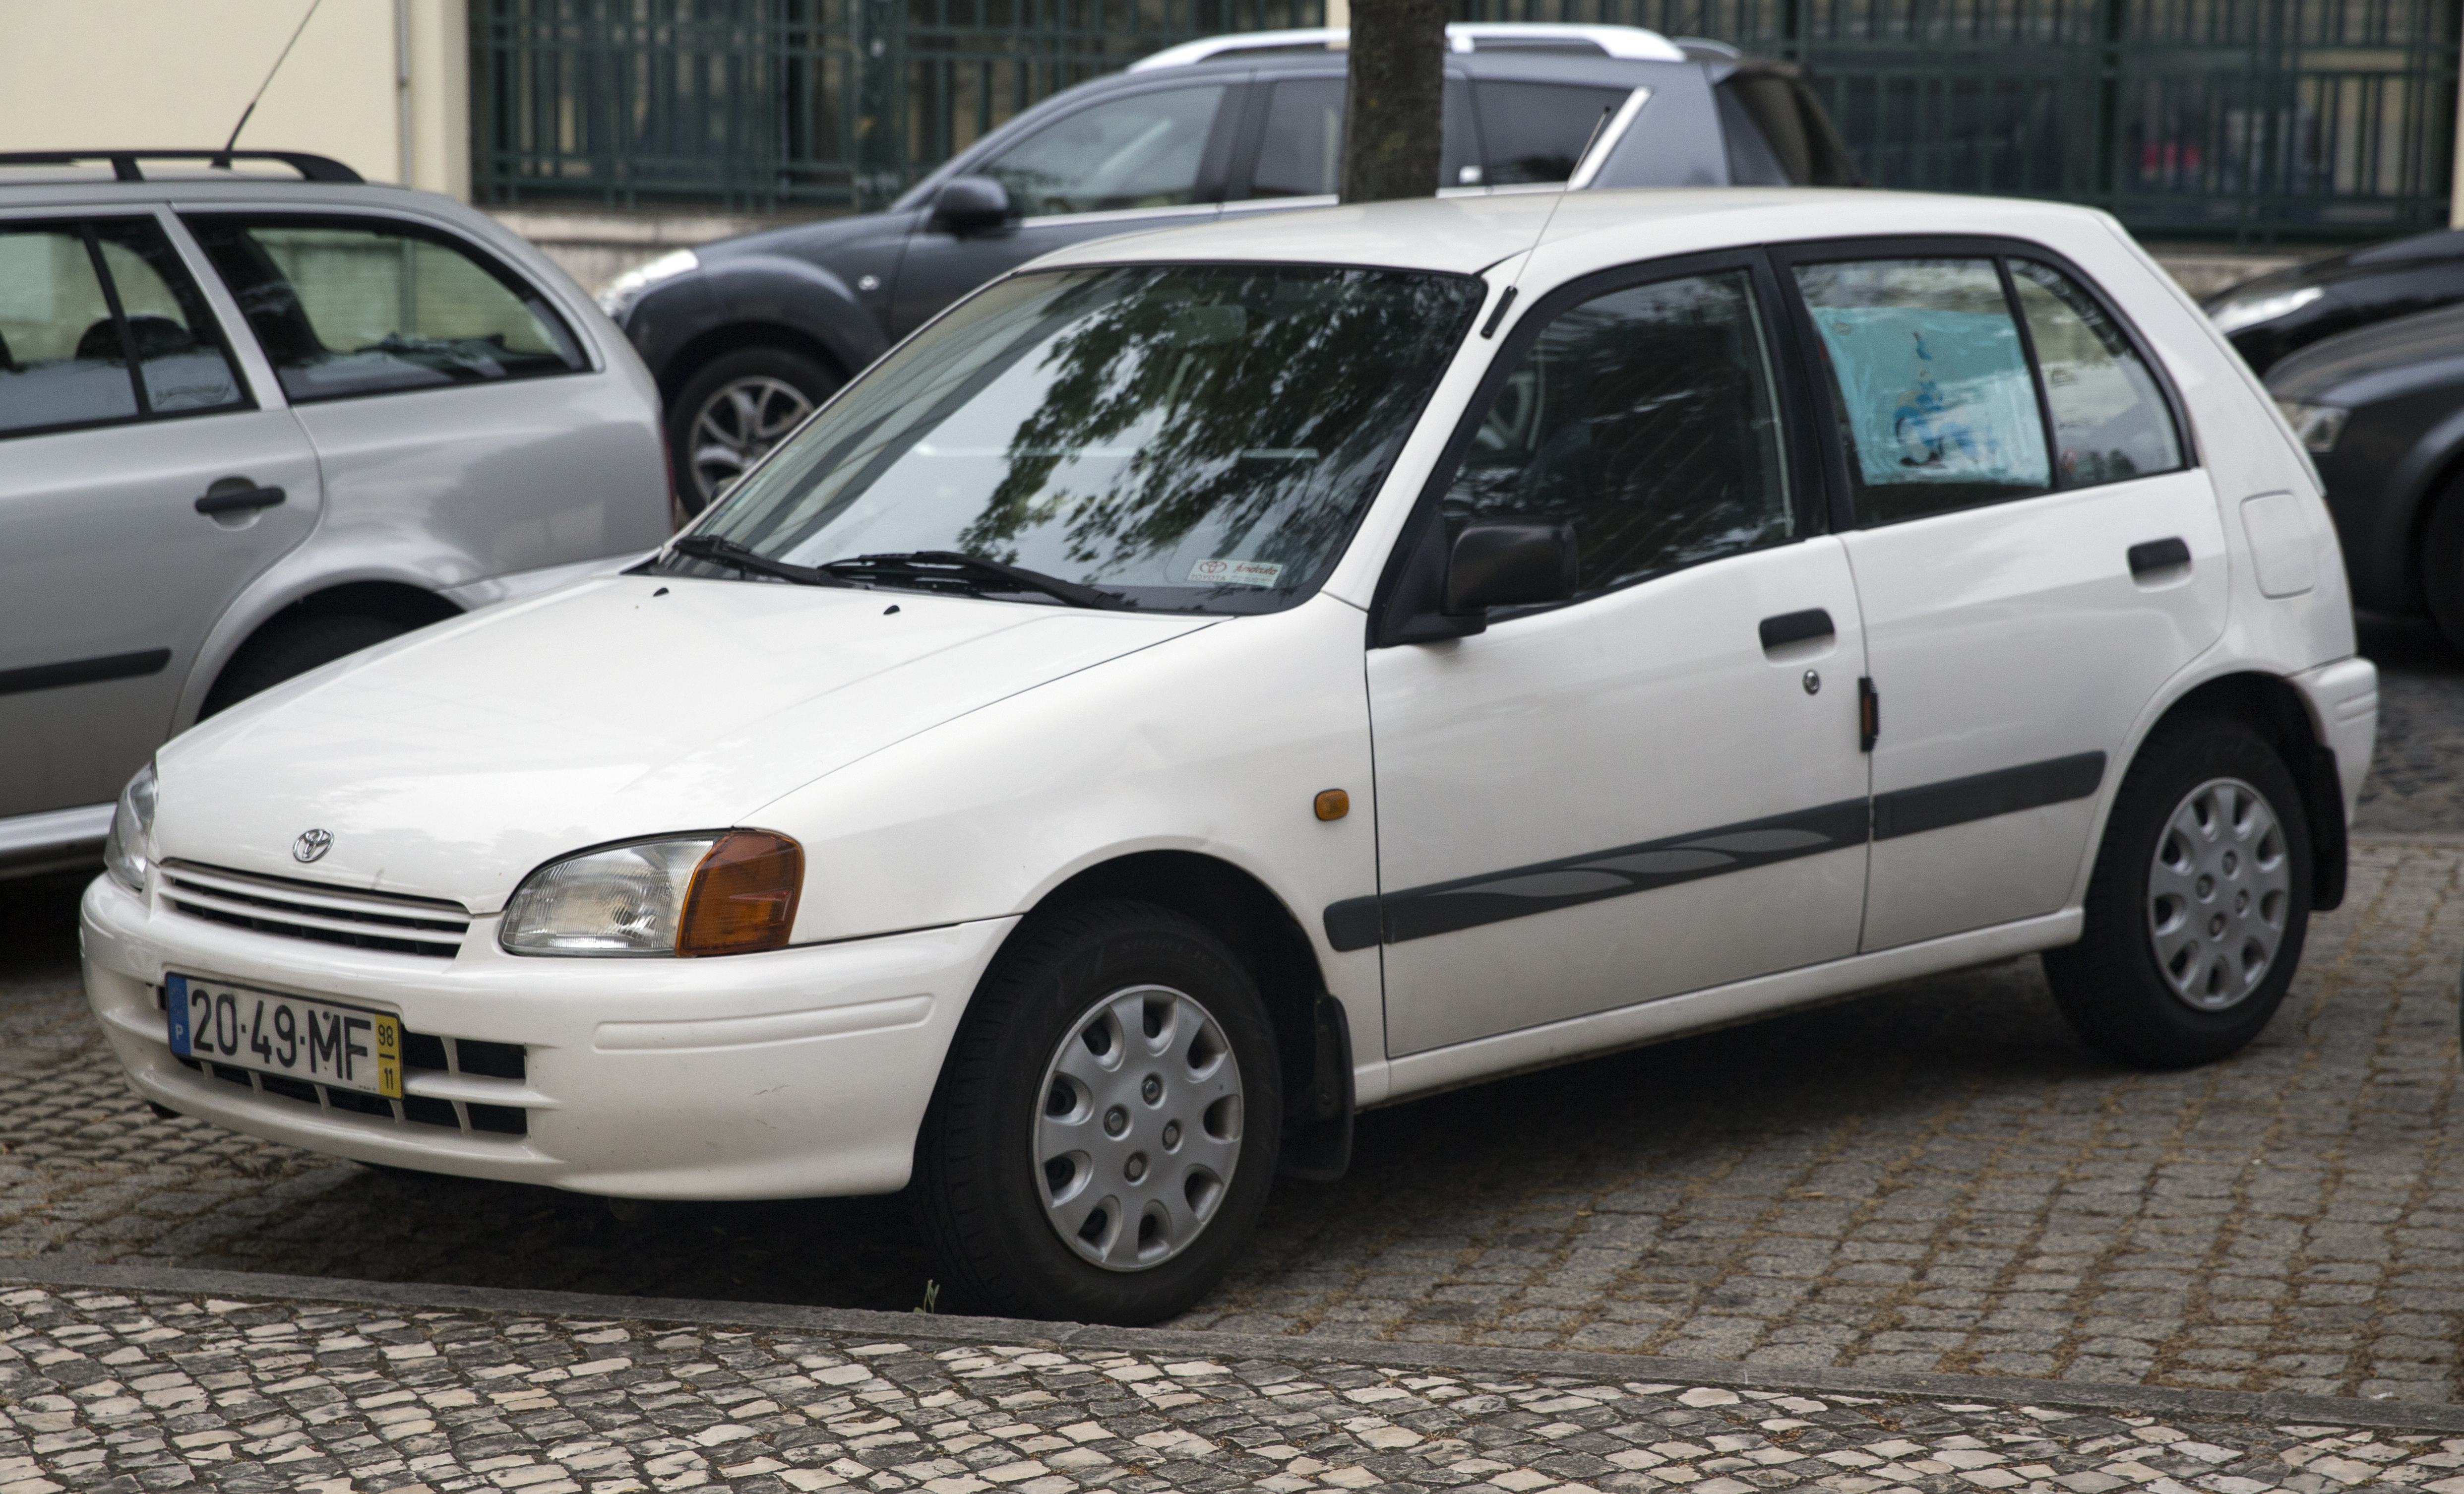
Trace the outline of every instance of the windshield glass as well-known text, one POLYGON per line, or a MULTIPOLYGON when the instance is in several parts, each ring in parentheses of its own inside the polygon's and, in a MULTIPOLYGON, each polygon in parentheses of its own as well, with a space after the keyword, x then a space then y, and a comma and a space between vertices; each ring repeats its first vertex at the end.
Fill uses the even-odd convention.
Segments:
POLYGON ((1250 612, 1287 606, 1325 576, 1394 457, 1481 298, 1470 277, 1367 269, 1267 265, 1144 265, 1036 273, 997 283, 951 312, 861 378, 715 507, 666 564, 696 575, 765 575, 717 557, 732 546, 774 563, 770 576, 949 589, 1049 603, 1250 612), (949 563, 955 555, 1077 584, 1055 594, 980 566, 949 563), (928 572, 858 558, 943 556, 928 572))

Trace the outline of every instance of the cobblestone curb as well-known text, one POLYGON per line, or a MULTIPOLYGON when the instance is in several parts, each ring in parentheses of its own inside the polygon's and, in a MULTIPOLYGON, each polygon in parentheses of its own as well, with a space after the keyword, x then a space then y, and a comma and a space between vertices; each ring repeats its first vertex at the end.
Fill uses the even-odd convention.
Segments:
POLYGON ((1456 1348, 1423 1367, 1392 1345, 1347 1346, 856 1312, 320 1283, 300 1302, 240 1275, 255 1290, 227 1298, 194 1277, 175 1288, 0 1285, 0 1490, 19 1494, 183 1488, 618 1494, 725 1484, 747 1493, 840 1488, 954 1494, 1259 1489, 1274 1494, 1359 1489, 1746 1494, 1811 1485, 1837 1494, 2318 1494, 2380 1484, 2464 1494, 2464 1438, 2323 1421, 2079 1409, 2009 1399, 2041 1390, 2078 1403, 2082 1387, 2000 1380, 1996 1398, 1742 1385, 1736 1369, 1660 1379, 1663 1360, 1456 1348))

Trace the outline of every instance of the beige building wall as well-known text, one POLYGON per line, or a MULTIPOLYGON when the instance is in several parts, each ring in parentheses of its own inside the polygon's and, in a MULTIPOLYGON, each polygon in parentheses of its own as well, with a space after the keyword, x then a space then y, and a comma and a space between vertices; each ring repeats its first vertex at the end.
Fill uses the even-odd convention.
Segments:
MULTIPOLYGON (((309 0, 0 0, 0 149, 220 146, 308 10, 309 0)), ((468 200, 469 131, 467 11, 463 0, 321 0, 238 140, 240 147, 298 149, 335 157, 372 181, 407 183, 468 200)))

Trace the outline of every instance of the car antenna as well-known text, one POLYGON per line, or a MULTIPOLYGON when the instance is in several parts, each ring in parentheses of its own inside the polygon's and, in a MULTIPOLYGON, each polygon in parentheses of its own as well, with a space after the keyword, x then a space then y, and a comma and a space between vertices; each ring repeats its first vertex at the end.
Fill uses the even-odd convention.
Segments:
POLYGON ((242 130, 266 91, 321 4, 321 0, 312 0, 307 11, 261 84, 243 110, 221 152, 209 161, 209 167, 229 170, 231 164, 231 152, 242 130))
POLYGON ((1605 105, 1570 170, 1567 183, 1551 205, 1514 275, 1480 333, 1484 340, 1491 339, 1516 297, 1520 276, 1542 243, 1557 210, 1573 188, 1573 178, 1580 169, 1613 114, 1615 105, 1605 105))

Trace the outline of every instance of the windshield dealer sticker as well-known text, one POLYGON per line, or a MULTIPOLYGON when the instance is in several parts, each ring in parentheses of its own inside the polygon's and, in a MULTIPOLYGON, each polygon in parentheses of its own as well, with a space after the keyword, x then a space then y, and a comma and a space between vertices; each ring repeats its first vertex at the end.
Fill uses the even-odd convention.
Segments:
POLYGON ((1211 559, 1199 561, 1193 566, 1188 579, 1194 584, 1223 586, 1273 587, 1278 585, 1283 564, 1244 560, 1211 559))

